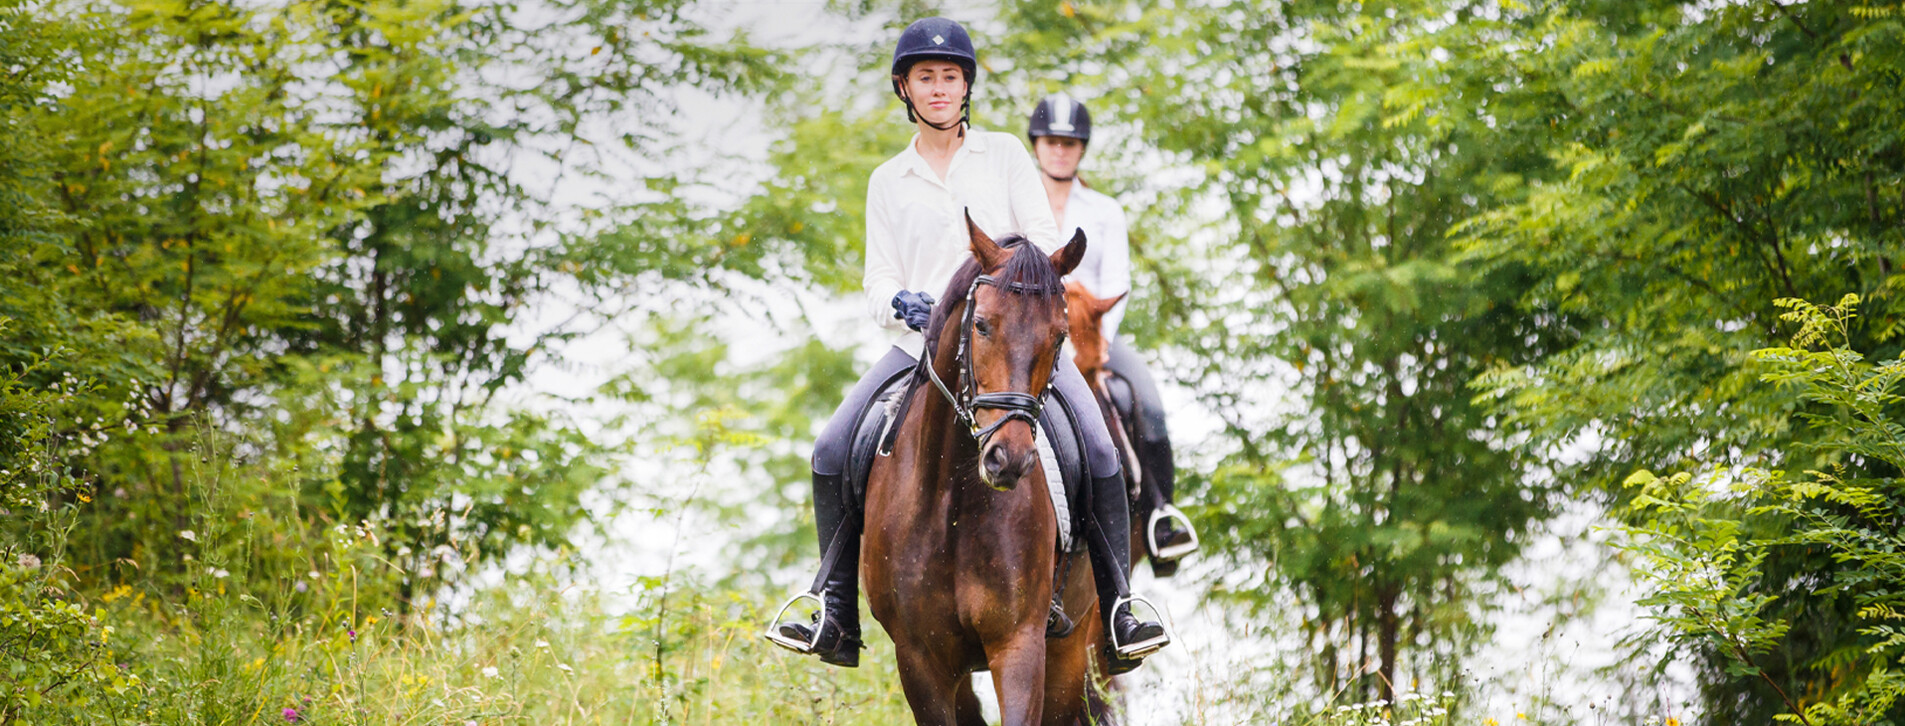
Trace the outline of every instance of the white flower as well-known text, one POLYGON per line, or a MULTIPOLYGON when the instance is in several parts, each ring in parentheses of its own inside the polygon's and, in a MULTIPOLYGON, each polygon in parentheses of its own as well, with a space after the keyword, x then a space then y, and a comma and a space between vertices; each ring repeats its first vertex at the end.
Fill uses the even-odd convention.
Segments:
POLYGON ((228 577, 230 573, 226 570, 221 568, 212 568, 207 572, 215 578, 220 579, 228 577))
POLYGON ((550 645, 547 641, 538 639, 534 644, 534 647, 539 648, 547 649, 550 645))
POLYGON ((482 674, 484 677, 493 679, 499 677, 499 670, 493 666, 482 668, 482 674))
POLYGON ((573 669, 567 664, 557 663, 556 667, 566 673, 573 673, 573 669))
POLYGON ((42 562, 38 557, 32 554, 23 553, 19 555, 17 560, 18 566, 23 569, 30 570, 36 569, 41 566, 42 562))
POLYGON ((188 541, 198 542, 198 538, 195 532, 191 530, 181 530, 178 534, 179 537, 188 541))

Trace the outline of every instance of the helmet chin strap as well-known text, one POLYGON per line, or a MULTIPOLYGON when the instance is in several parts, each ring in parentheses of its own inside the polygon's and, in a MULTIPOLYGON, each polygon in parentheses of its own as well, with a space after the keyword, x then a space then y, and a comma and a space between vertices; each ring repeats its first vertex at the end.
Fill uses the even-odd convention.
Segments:
POLYGON ((909 122, 922 122, 931 127, 942 131, 957 128, 959 138, 964 138, 964 127, 970 123, 970 86, 962 100, 960 119, 943 125, 925 119, 918 114, 910 95, 903 93, 902 97, 905 103, 909 122))

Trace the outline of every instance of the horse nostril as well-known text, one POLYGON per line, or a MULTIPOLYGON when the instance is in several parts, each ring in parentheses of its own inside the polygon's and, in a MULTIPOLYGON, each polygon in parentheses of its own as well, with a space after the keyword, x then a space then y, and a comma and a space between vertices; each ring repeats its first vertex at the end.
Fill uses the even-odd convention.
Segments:
POLYGON ((988 479, 996 482, 1009 463, 1009 457, 1002 446, 995 445, 988 447, 983 460, 983 466, 988 479))

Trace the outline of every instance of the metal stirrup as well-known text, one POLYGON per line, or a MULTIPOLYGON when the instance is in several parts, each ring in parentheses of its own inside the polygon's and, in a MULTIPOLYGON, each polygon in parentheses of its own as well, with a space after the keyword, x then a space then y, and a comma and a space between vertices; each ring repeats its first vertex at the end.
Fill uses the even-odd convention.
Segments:
POLYGON ((762 634, 765 639, 774 644, 800 654, 811 654, 816 651, 819 639, 827 621, 828 609, 824 598, 817 592, 802 592, 791 597, 780 606, 762 634), (803 600, 812 600, 819 605, 819 618, 814 622, 813 633, 809 641, 803 641, 788 637, 778 632, 783 623, 782 616, 796 604, 803 600))
POLYGON ((1141 603, 1159 617, 1158 621, 1163 631, 1162 635, 1134 643, 1120 643, 1116 627, 1108 628, 1108 634, 1114 653, 1121 658, 1134 659, 1145 657, 1162 649, 1173 641, 1173 631, 1163 617, 1163 612, 1147 599, 1136 595, 1128 595, 1118 599, 1111 610, 1114 614, 1126 606, 1135 603, 1141 603))
POLYGON ((1147 543, 1155 559, 1167 561, 1177 560, 1200 549, 1200 541, 1189 518, 1173 505, 1166 504, 1153 512, 1145 529, 1147 543), (1189 535, 1189 541, 1161 549, 1157 540, 1157 525, 1162 521, 1175 520, 1183 523, 1185 532, 1189 535))

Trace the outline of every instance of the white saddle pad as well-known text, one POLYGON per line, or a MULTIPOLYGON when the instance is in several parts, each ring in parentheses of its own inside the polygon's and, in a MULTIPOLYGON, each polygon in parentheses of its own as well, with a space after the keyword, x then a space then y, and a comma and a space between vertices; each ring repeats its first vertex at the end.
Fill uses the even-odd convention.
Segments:
POLYGON ((1072 547, 1071 518, 1064 483, 1058 464, 1058 459, 1041 426, 1037 432, 1036 441, 1041 464, 1045 474, 1049 497, 1057 517, 1059 547, 1063 551, 1070 551, 1072 547))

